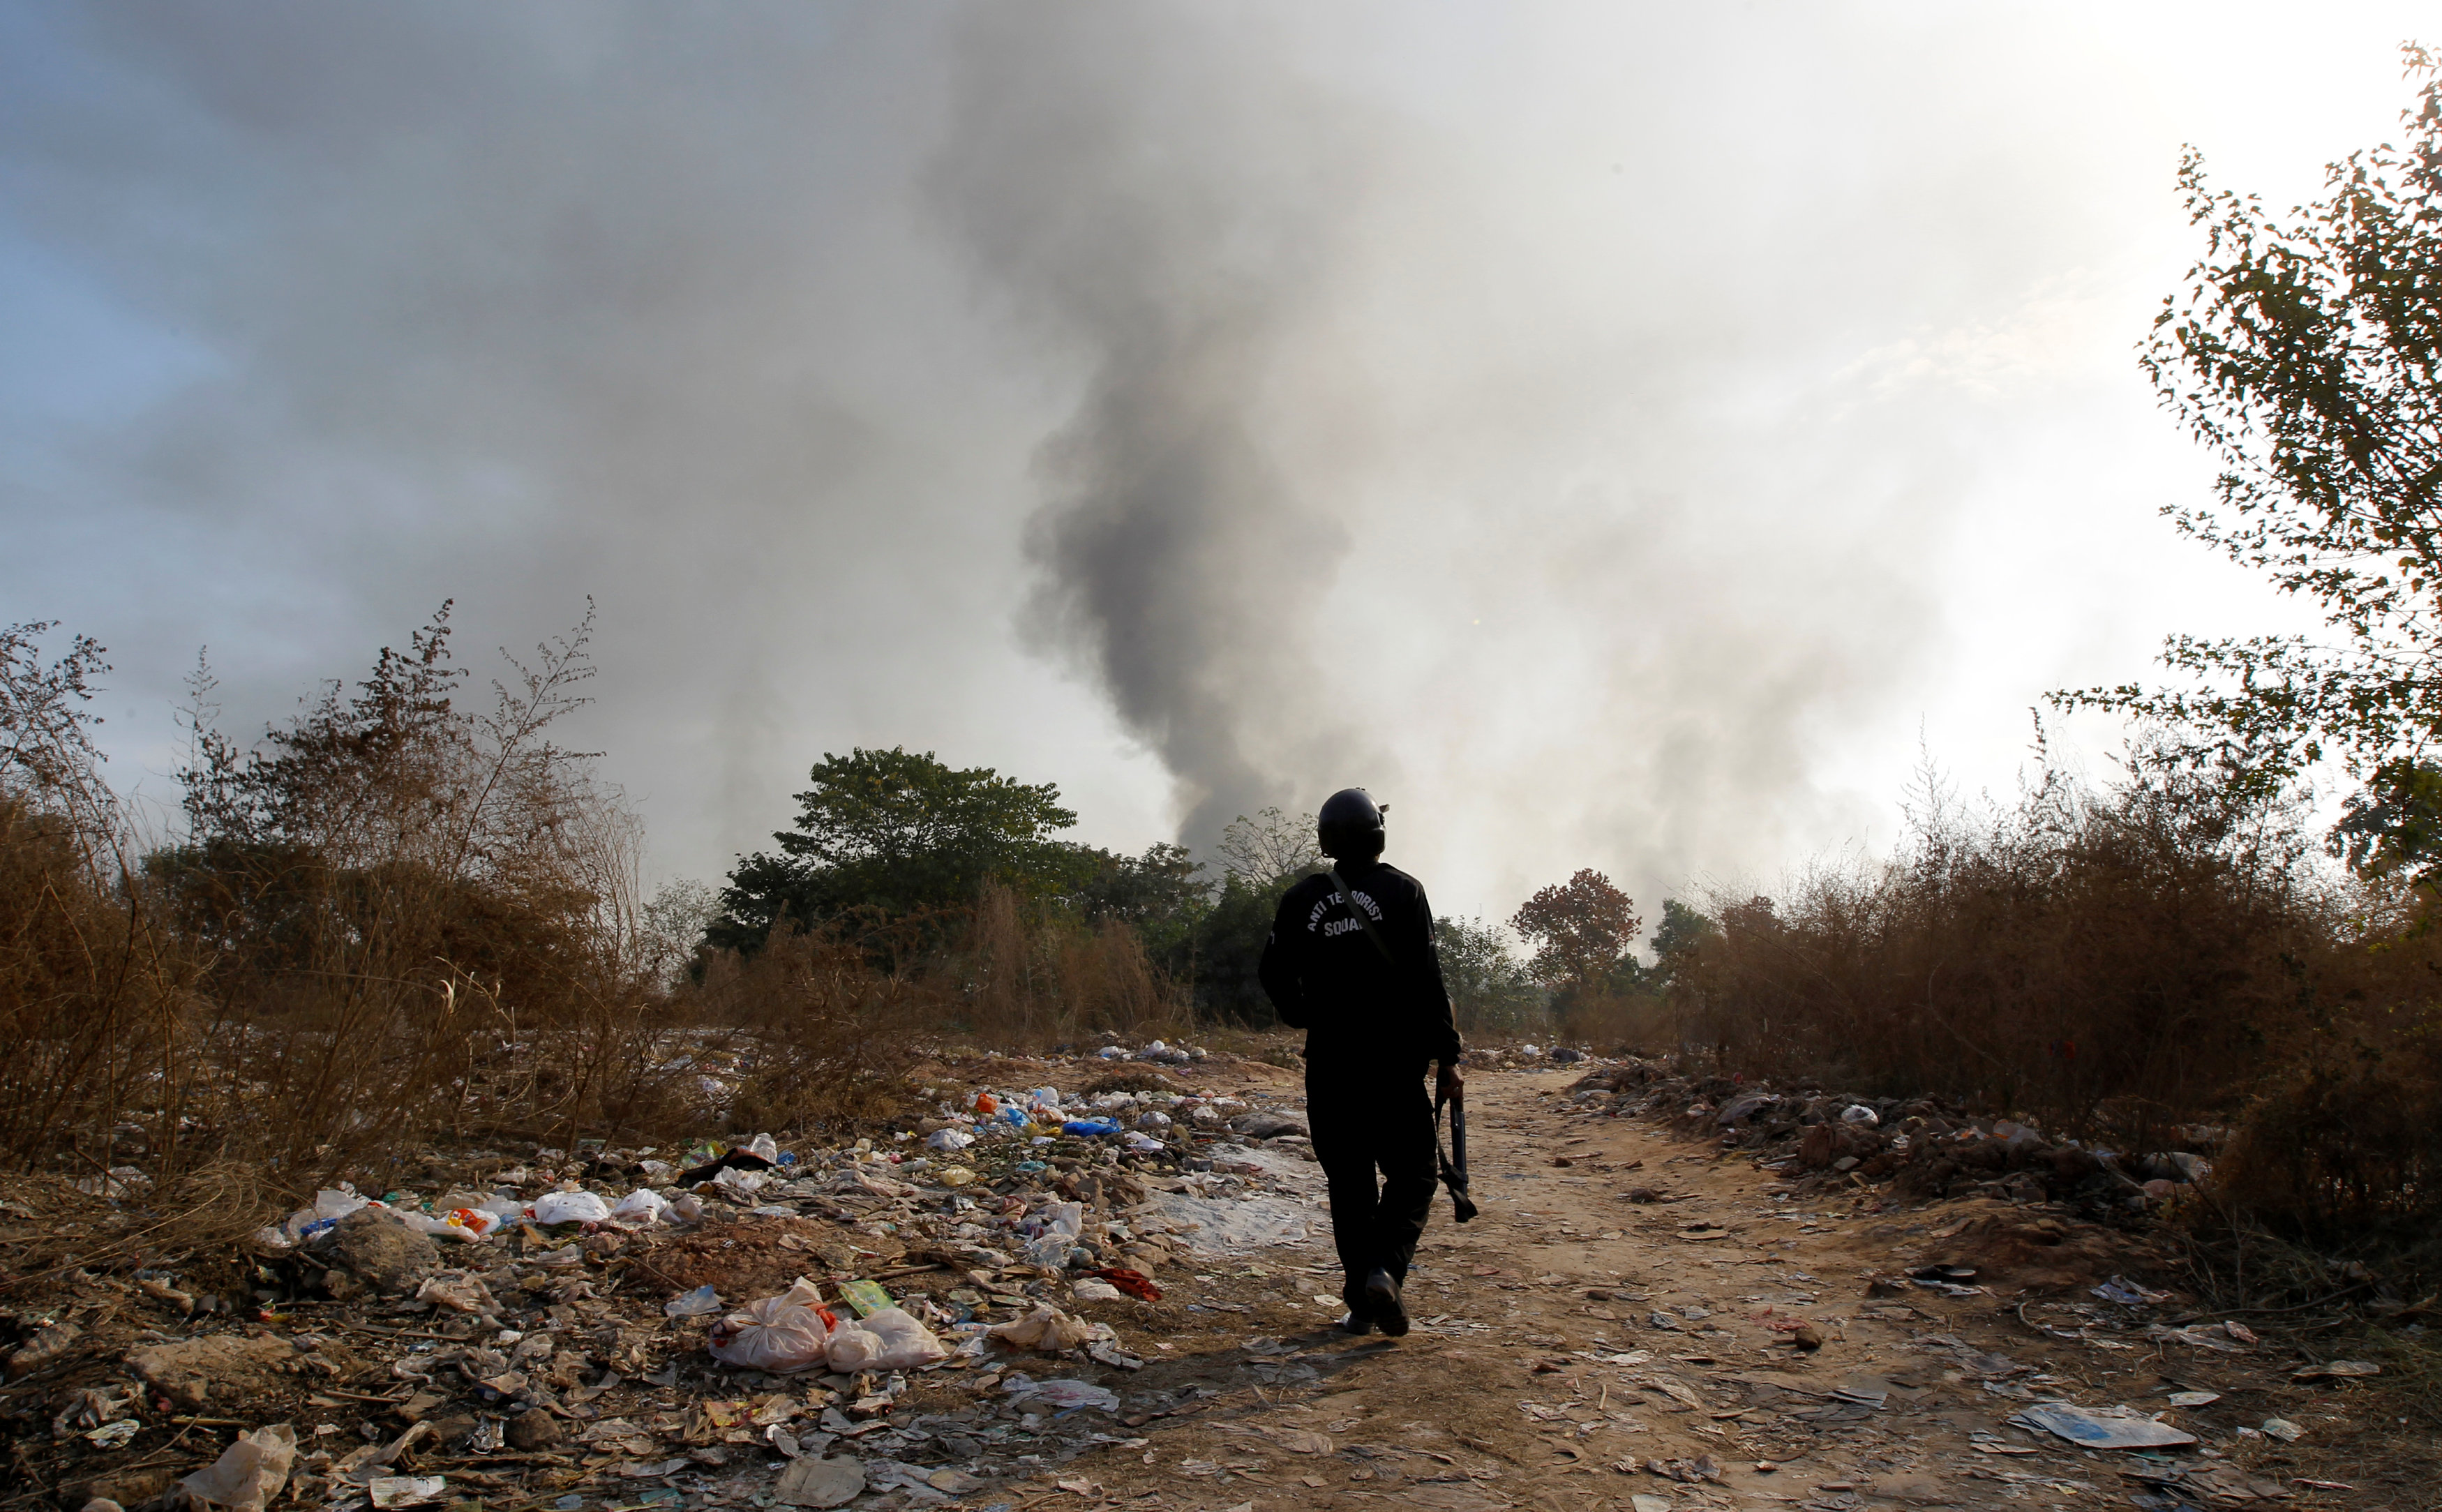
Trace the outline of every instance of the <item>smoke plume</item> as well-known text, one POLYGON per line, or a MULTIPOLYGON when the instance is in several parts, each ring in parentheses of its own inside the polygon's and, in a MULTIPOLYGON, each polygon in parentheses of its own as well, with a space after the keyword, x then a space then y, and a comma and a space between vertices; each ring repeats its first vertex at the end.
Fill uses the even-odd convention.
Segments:
POLYGON ((1270 452, 1262 411, 1307 326, 1363 179, 1347 122, 1283 68, 1247 65, 1269 50, 1263 37, 1221 37, 1193 12, 1065 4, 983 11, 958 40, 953 131, 933 180, 945 216, 1011 315, 1047 339, 1082 348, 1089 369, 1076 414, 1045 445, 1038 469, 1053 498, 1031 519, 1025 552, 1043 578, 1027 615, 1037 643, 1073 654, 1093 672, 1122 720, 1176 778, 1184 838, 1208 845, 1232 817, 1273 803, 1311 804, 1342 774, 1384 774, 1383 751, 1333 711, 1315 637, 1318 606, 1349 552, 1347 533, 1309 480, 1291 476, 1270 452))

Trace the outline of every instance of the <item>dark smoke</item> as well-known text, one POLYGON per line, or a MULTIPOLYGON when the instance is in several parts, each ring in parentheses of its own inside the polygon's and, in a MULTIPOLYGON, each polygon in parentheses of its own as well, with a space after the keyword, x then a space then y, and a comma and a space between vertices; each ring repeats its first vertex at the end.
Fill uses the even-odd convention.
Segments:
POLYGON ((955 126, 933 180, 940 204, 990 286, 1022 322, 1087 353, 1092 373, 1074 416, 1044 448, 1039 469, 1052 497, 1031 521, 1025 551, 1043 576, 1027 616, 1034 639, 1081 659, 1176 779, 1186 839, 1207 844, 1230 819, 1270 803, 1313 801, 1340 773, 1379 781, 1392 766, 1376 744, 1331 712, 1315 642, 1317 604, 1349 553, 1349 535, 1331 511, 1267 451, 1260 409, 1338 250, 1335 237, 1364 188, 1348 122, 1283 68, 1248 64, 1267 53, 1261 38, 1207 36, 1194 12, 1072 4, 990 9, 960 38, 955 126))

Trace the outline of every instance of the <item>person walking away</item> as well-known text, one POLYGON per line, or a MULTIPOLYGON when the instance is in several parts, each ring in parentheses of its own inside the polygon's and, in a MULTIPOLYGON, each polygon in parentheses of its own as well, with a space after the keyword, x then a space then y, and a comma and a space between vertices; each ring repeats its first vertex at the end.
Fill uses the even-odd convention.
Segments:
POLYGON ((1291 886, 1280 906, 1259 967, 1260 982, 1285 1023, 1305 1030, 1307 1109, 1314 1152, 1324 1170, 1348 1314, 1339 1325, 1349 1333, 1404 1336, 1410 1329, 1401 1291, 1436 1193, 1436 1136, 1423 1080, 1428 1065, 1439 1062, 1437 1091, 1446 1100, 1461 1091, 1461 1044, 1435 949, 1431 911, 1418 880, 1380 861, 1385 840, 1384 813, 1365 790, 1352 788, 1333 794, 1318 812, 1319 842, 1334 865, 1291 886))

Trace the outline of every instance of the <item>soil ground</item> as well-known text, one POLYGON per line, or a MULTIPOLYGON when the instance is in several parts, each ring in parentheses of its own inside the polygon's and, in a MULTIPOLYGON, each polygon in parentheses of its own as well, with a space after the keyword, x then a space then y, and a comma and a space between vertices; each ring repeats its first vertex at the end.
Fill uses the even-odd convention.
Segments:
POLYGON ((2203 1450, 2297 1507, 2437 1505, 2424 1454, 2370 1464, 2359 1385, 2295 1386, 2270 1340, 2232 1351, 2143 1340, 2143 1320, 2182 1318, 2178 1307, 2113 1308, 2087 1294, 2108 1272, 2117 1239, 2030 1210, 1976 1202, 1884 1214, 1863 1190, 1854 1207, 1775 1201, 1784 1183, 1747 1161, 1626 1120, 1568 1116, 1559 1099, 1573 1075, 1471 1073, 1470 1166, 1483 1215, 1462 1228, 1440 1200, 1406 1293, 1418 1327, 1402 1340, 1348 1338, 1326 1326, 1338 1280, 1322 1225, 1307 1246, 1271 1248, 1207 1283, 1205 1299, 1251 1307, 1174 1342, 1133 1387, 1218 1386, 1203 1411, 1143 1424, 1144 1446, 1081 1457, 1061 1477, 1090 1497, 1185 1507, 2085 1507, 2128 1504, 2147 1487, 2123 1474, 2167 1462, 2077 1448, 2005 1421, 2038 1396, 2159 1412, 2204 1439, 2203 1450), (1871 1278, 1943 1259, 1982 1260, 1980 1295, 1953 1298, 1920 1287, 1870 1298, 1871 1278), (2235 1430, 2277 1416, 2305 1430, 2299 1443, 2236 1438, 2235 1430), (2169 1409, 2168 1393, 2219 1392, 2221 1400, 2197 1410, 2169 1409), (1789 1341, 1799 1320, 1823 1339, 1811 1351, 1789 1341), (2350 1492, 2300 1485, 2312 1479, 2350 1484, 2350 1492))
MULTIPOLYGON (((422 1304, 301 1300, 253 1317, 189 1317, 119 1278, 78 1273, 48 1314, 82 1326, 74 1350, 0 1388, 14 1440, 6 1508, 47 1502, 74 1512, 96 1491, 134 1505, 214 1459, 241 1430, 287 1421, 315 1463, 309 1492, 291 1483, 275 1506, 363 1507, 363 1495, 330 1479, 345 1450, 395 1440, 415 1402, 459 1428, 400 1451, 396 1472, 445 1476, 458 1512, 777 1506, 786 1463, 764 1438, 792 1424, 880 1473, 857 1507, 1285 1512, 1292 1508, 1563 1509, 2228 1506, 2275 1497, 2287 1507, 2442 1507, 2442 1455, 2398 1416, 2396 1378, 2292 1381, 2300 1366, 2377 1347, 2346 1319, 2258 1318, 2235 1334, 2179 1296, 2147 1236, 2084 1224, 2067 1211, 1977 1199, 1895 1210, 1868 1183, 1792 1185, 1744 1153, 1571 1104, 1572 1068, 1468 1073, 1476 1222, 1458 1227, 1441 1196, 1406 1294, 1415 1331, 1400 1339, 1342 1335, 1320 1172, 1289 1140, 1223 1139, 1206 1148, 1214 1171, 1170 1177, 1130 1222, 1149 1235, 1163 1203, 1215 1193, 1206 1213, 1303 1218, 1303 1237, 1198 1249, 1191 1233, 1143 1250, 1164 1300, 1070 1302, 1067 1280, 1037 1276, 1024 1289, 1112 1327, 1143 1367, 1002 1353, 913 1375, 884 1414, 852 1426, 806 1377, 739 1376, 704 1357, 702 1321, 663 1317, 667 1297, 704 1283, 734 1302, 780 1290, 793 1275, 889 1274, 898 1295, 943 1298, 970 1282, 954 1268, 901 1276, 884 1224, 738 1211, 683 1230, 655 1230, 559 1269, 532 1248, 483 1257, 492 1282, 533 1342, 513 1362, 561 1388, 561 1441, 532 1451, 464 1439, 501 1406, 414 1361, 482 1339, 422 1304), (2008 1420, 2046 1398, 2160 1415, 2201 1442, 2165 1454, 2087 1451, 2008 1420), (138 1352, 207 1345, 230 1357, 185 1363, 213 1379, 189 1398, 156 1361, 133 1439, 90 1441, 77 1401, 126 1390, 138 1352), (1017 1372, 1093 1382, 1118 1394, 1119 1410, 1032 1411, 1009 1394, 1017 1372), (2115 1273, 2164 1288, 2159 1302, 2115 1304, 2091 1290, 2115 1273), (1953 1292, 1907 1279, 1934 1263, 1975 1269, 1953 1292), (2179 1470, 2194 1471, 2179 1495, 2143 1501, 2179 1470), (2296 1428, 2295 1442, 2260 1434, 2268 1419, 2296 1428), (2214 1393, 2211 1403, 2175 1407, 2171 1393, 2214 1393)), ((1233 1055, 1191 1072, 1209 1090, 1280 1108, 1300 1097, 1298 1073, 1233 1055)), ((1107 1072, 1094 1062, 997 1062, 941 1080, 1077 1089, 1107 1072)))

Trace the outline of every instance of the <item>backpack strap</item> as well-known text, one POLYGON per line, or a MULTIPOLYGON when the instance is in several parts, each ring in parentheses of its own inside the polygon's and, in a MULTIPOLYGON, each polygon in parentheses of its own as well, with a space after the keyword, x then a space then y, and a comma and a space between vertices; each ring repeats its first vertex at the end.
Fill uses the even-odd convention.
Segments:
POLYGON ((1325 869, 1335 887, 1337 898, 1350 912, 1369 940, 1388 964, 1396 964, 1391 950, 1356 899, 1353 891, 1339 875, 1335 865, 1325 869))

